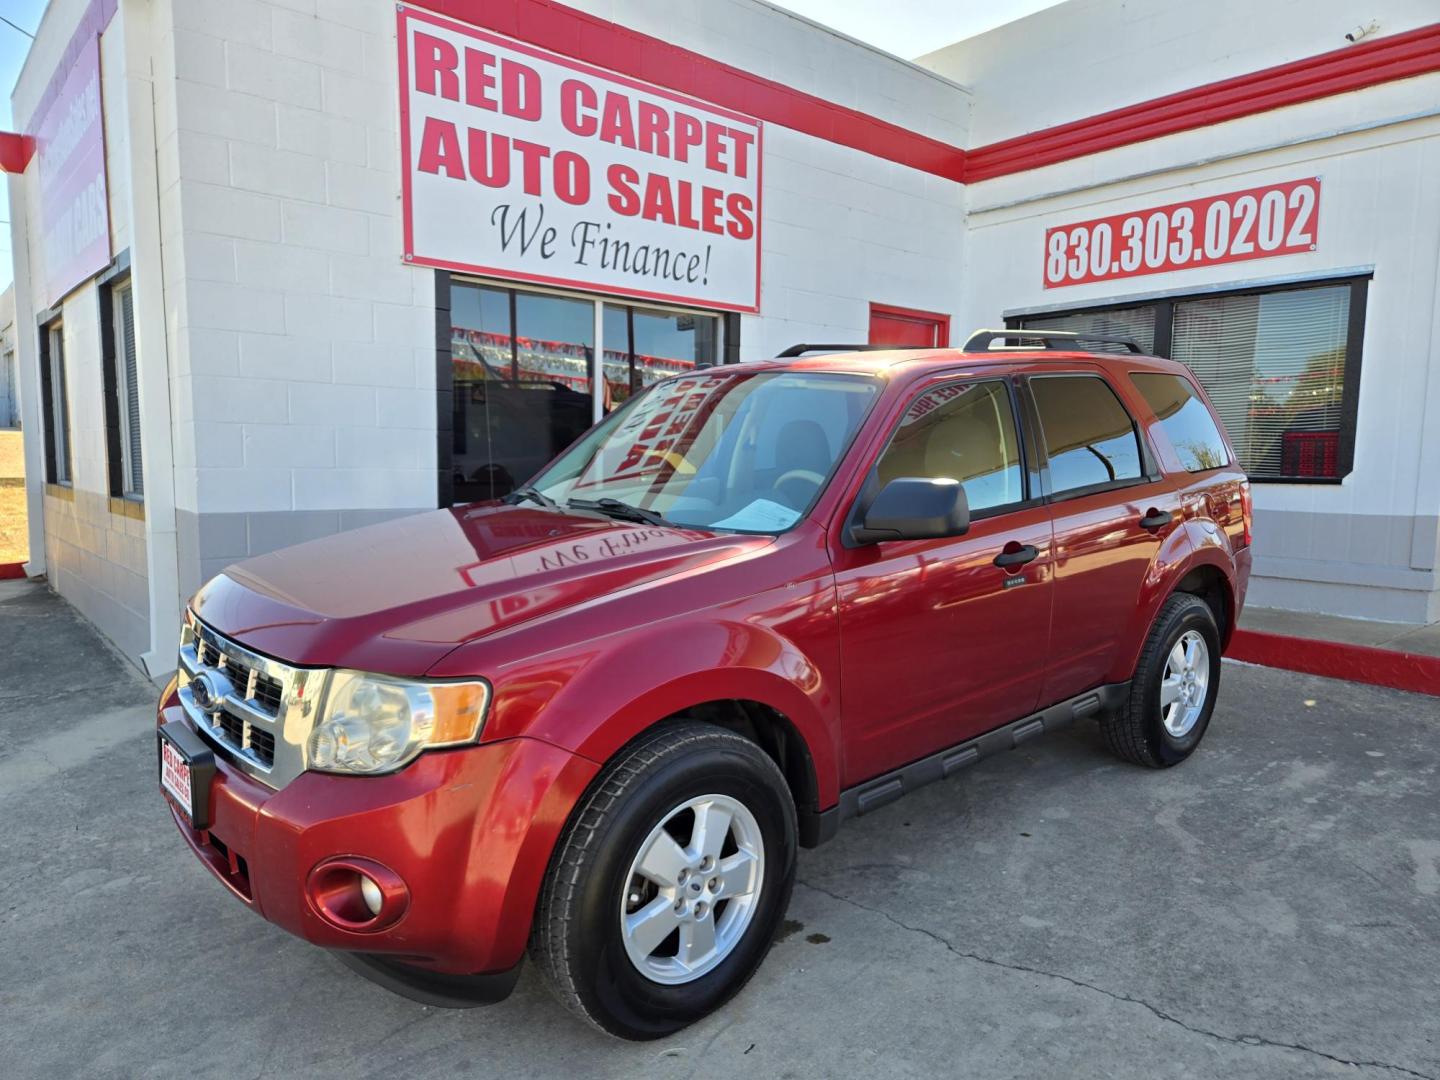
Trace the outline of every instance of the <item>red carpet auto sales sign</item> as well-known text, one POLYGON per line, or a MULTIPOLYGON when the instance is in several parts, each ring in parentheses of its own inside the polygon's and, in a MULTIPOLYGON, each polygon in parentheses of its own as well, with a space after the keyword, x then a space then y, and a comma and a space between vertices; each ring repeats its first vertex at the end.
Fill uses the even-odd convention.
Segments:
POLYGON ((406 261, 515 279, 742 311, 759 310, 761 124, 746 117, 418 10, 402 8, 398 15, 406 261))

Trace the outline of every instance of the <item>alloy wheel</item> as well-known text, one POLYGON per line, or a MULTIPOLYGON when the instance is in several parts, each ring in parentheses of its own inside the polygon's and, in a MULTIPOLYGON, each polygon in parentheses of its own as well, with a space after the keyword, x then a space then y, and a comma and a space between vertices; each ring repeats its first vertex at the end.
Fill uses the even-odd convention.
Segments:
POLYGON ((1210 678, 1210 661, 1209 650, 1204 638, 1198 631, 1189 630, 1180 637, 1167 657, 1160 689, 1160 704, 1164 728, 1174 738, 1183 738, 1192 730, 1199 719, 1206 702, 1210 678))
POLYGON ((631 864, 620 906, 621 933, 629 959, 644 976, 661 984, 676 985, 693 981, 716 967, 736 948, 754 917, 764 875, 764 844, 758 822, 749 809, 732 797, 714 794, 695 797, 670 810, 642 843, 631 864))

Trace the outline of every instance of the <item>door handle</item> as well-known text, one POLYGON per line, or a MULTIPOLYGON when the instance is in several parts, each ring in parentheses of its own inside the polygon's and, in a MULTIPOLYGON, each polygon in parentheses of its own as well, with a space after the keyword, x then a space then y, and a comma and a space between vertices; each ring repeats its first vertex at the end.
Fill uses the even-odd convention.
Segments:
POLYGON ((1151 508, 1139 521, 1140 527, 1151 531, 1160 529, 1169 524, 1173 521, 1173 515, 1169 512, 1151 508))
POLYGON ((997 567, 1006 568, 1024 565, 1037 558, 1039 553, 1034 545, 1013 546, 1014 541, 992 560, 997 567))

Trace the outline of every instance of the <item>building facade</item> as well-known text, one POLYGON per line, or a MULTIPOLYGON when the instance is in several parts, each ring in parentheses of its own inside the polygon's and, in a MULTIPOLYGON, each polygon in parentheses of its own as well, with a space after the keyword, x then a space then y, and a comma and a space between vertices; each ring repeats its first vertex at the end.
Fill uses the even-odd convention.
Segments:
POLYGON ((756 0, 491 5, 469 0, 52 0, 12 99, 17 130, 36 137, 35 156, 11 177, 17 344, 34 554, 30 565, 152 673, 171 667, 183 598, 230 561, 385 518, 506 493, 620 400, 671 372, 768 356, 799 341, 958 345, 974 326, 1065 326, 1126 337, 1189 362, 1218 404, 1256 487, 1258 571, 1250 602, 1408 621, 1439 619, 1440 425, 1439 189, 1425 181, 1440 163, 1440 39, 1427 3, 1390 0, 1367 30, 1337 0, 1252 6, 1197 20, 1192 4, 1076 0, 908 64, 756 0))
POLYGON ((0 429, 18 427, 19 415, 19 397, 18 372, 15 341, 16 336, 14 296, 13 285, 0 292, 0 429))

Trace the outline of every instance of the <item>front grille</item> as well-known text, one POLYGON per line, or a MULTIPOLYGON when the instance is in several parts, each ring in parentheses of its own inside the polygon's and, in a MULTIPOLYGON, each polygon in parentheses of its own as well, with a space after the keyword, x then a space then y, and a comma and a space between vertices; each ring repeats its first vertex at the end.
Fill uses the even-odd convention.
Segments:
POLYGON ((275 740, 273 734, 257 728, 251 728, 251 748, 254 755, 261 763, 267 767, 273 765, 275 752, 275 740))
POLYGON ((227 710, 223 710, 214 716, 213 725, 218 727, 228 742, 235 748, 242 748, 245 744, 245 723, 241 718, 234 716, 227 710))
POLYGON ((197 660, 201 665, 221 671, 245 698, 254 702, 272 716, 279 713, 283 695, 282 686, 278 680, 234 656, 227 655, 219 641, 212 631, 202 629, 196 643, 197 660))
POLYGON ((179 693, 182 706, 192 723, 228 761, 263 782, 278 789, 305 769, 305 748, 311 704, 323 690, 325 671, 293 667, 263 656, 213 630, 188 613, 183 629, 179 662, 179 693))

